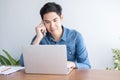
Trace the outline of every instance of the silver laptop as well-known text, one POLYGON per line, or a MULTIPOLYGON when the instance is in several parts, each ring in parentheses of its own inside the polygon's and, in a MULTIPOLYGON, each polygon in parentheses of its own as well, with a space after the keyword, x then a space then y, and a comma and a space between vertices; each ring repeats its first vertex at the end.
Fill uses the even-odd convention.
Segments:
POLYGON ((28 46, 24 46, 22 47, 24 62, 25 68, 25 72, 28 73, 46 74, 69 74, 72 70, 70 67, 68 70, 67 65, 67 55, 66 46, 64 45, 26 45, 28 46))

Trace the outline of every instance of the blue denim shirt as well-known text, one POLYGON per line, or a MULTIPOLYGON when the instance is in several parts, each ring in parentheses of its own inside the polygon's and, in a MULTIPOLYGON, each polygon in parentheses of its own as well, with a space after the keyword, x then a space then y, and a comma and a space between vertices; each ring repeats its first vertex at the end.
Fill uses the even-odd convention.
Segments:
MULTIPOLYGON (((75 30, 71 30, 67 28, 63 27, 62 26, 63 30, 63 33, 61 39, 58 41, 57 42, 55 41, 54 40, 50 33, 47 32, 45 37, 41 40, 39 44, 42 45, 47 45, 45 44, 50 45, 48 44, 53 45, 60 45, 65 44, 67 48, 67 59, 68 61, 72 61, 75 62, 76 68, 83 68, 87 69, 91 68, 88 57, 88 53, 86 49, 86 47, 84 43, 83 38, 81 34, 75 30)), ((35 36, 32 41, 31 44, 33 43, 36 37, 37 36, 35 36)))

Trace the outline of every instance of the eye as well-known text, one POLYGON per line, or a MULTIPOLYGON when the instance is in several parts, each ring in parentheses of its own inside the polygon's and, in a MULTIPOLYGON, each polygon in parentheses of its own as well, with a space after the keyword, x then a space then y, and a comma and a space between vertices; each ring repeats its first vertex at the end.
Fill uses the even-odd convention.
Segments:
POLYGON ((57 19, 52 20, 55 22, 57 22, 57 19))

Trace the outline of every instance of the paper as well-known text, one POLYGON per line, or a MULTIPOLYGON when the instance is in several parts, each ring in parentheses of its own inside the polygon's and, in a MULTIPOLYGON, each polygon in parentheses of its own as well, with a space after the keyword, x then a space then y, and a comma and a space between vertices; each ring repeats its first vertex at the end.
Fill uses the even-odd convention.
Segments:
POLYGON ((16 72, 16 71, 24 69, 24 67, 18 66, 0 66, 0 74, 10 74, 16 72))

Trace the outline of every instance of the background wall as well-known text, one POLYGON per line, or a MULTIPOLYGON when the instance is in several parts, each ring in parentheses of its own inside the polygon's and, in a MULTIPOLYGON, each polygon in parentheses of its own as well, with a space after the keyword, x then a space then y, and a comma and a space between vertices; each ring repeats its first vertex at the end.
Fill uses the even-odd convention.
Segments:
POLYGON ((35 26, 39 24, 41 20, 39 13, 41 6, 48 1, 54 1, 58 3, 63 7, 64 21, 63 23, 66 27, 78 30, 83 35, 89 54, 90 61, 93 69, 105 69, 107 65, 108 66, 112 66, 113 65, 112 58, 113 54, 112 53, 111 48, 119 48, 120 50, 120 0, 72 0, 0 0, 0 53, 2 53, 2 49, 4 49, 8 51, 14 58, 19 59, 21 52, 22 54, 21 47, 21 46, 26 44, 30 44, 30 43, 32 39, 35 34, 35 29, 34 31, 35 26))

